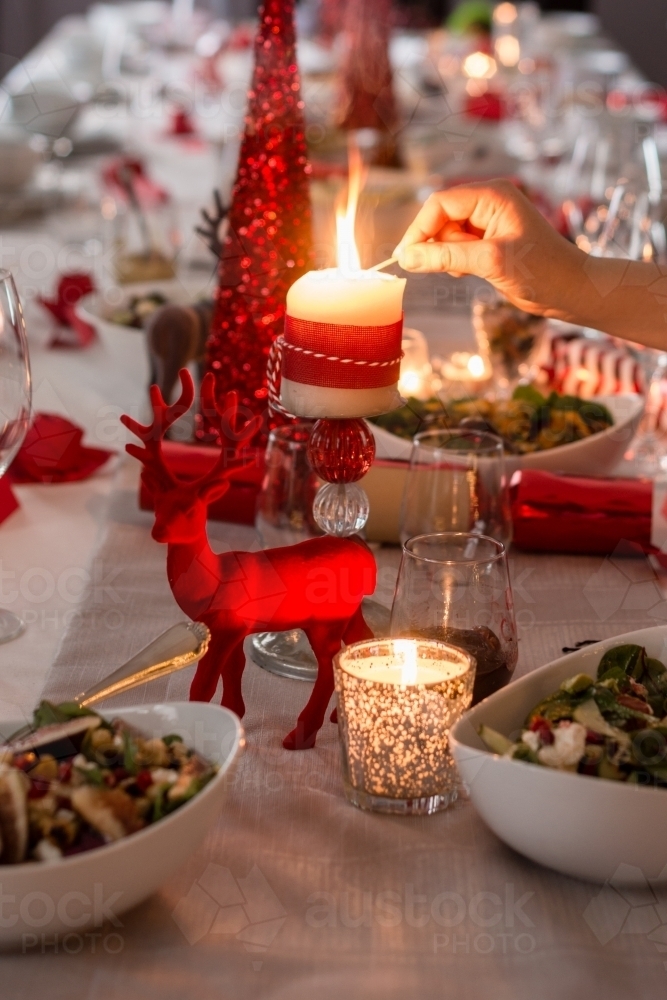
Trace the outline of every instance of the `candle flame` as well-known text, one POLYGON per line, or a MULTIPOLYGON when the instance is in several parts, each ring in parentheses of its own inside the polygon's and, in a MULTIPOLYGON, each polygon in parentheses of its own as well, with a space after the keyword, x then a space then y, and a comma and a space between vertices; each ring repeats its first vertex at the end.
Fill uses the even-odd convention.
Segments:
POLYGON ((359 196, 365 180, 365 171, 361 154, 355 141, 351 138, 348 149, 348 178, 347 197, 344 207, 341 199, 336 207, 337 257, 337 266, 340 271, 347 274, 352 272, 361 270, 361 263, 355 237, 355 222, 359 196))
POLYGON ((485 374, 485 363, 483 358, 479 355, 473 355, 468 359, 467 366, 468 370, 473 377, 480 378, 485 374))
POLYGON ((495 59, 486 53, 481 51, 475 51, 466 57, 463 64, 463 71, 467 77, 478 80, 491 78, 497 72, 497 65, 495 59))
POLYGON ((401 667, 401 683, 407 685, 417 683, 417 649, 415 641, 408 639, 406 640, 395 640, 395 646, 396 652, 402 655, 403 661, 401 667))

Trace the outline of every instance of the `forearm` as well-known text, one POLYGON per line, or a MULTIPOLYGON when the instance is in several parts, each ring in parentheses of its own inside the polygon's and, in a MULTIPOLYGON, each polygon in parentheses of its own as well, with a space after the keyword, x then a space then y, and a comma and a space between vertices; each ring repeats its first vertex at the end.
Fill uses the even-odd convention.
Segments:
POLYGON ((606 332, 612 335, 662 350, 667 350, 667 270, 652 262, 641 262, 606 258, 586 257, 580 270, 579 280, 570 281, 570 289, 563 303, 563 308, 558 310, 559 318, 606 332))

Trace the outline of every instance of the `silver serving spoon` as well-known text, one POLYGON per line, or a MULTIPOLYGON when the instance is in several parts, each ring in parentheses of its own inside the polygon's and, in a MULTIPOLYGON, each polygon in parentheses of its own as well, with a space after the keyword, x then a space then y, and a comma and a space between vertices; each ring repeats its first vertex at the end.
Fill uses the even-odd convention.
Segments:
MULTIPOLYGON (((169 628, 116 670, 95 684, 70 699, 79 705, 87 707, 95 703, 114 696, 140 685, 180 670, 196 662, 204 656, 207 651, 211 636, 208 627, 200 622, 187 622, 183 621, 169 628)), ((34 731, 34 726, 30 723, 11 735, 7 743, 13 743, 24 738, 34 731)))

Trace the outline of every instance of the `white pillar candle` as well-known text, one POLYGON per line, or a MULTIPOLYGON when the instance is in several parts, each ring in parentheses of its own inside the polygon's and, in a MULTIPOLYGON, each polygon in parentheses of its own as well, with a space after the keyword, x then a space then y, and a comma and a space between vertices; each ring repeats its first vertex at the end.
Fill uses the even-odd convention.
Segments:
MULTIPOLYGON (((344 270, 331 268, 306 273, 293 284, 287 293, 286 310, 289 318, 318 323, 377 328, 377 336, 371 344, 383 358, 383 329, 402 320, 402 302, 405 280, 392 275, 370 270, 344 270)), ((295 415, 313 418, 348 418, 370 416, 389 411, 400 404, 396 381, 391 385, 368 388, 346 388, 312 385, 286 378, 283 373, 281 385, 281 399, 284 406, 295 415)), ((326 349, 333 358, 347 357, 350 349, 334 331, 327 336, 326 349)))

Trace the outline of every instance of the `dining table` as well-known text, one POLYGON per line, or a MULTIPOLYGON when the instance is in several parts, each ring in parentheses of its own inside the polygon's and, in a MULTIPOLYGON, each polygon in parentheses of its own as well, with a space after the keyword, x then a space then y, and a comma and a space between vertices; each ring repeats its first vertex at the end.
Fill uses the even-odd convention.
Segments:
MULTIPOLYGON (((308 684, 269 673, 248 659, 243 678, 245 748, 229 778, 225 804, 199 849, 149 900, 118 917, 101 887, 107 920, 93 931, 60 935, 27 934, 20 946, 0 952, 0 994, 14 1000, 47 996, 56 1000, 308 1000, 433 998, 531 1000, 536 997, 601 996, 612 1000, 663 996, 667 987, 667 889, 648 872, 643 887, 589 883, 550 871, 511 851, 483 824, 462 787, 456 803, 436 816, 383 816, 354 808, 344 797, 337 726, 326 721, 312 750, 287 751, 281 743, 308 697, 308 684)), ((84 349, 52 347, 53 321, 38 300, 53 293, 57 273, 86 270, 103 286, 109 269, 99 208, 101 155, 69 157, 58 167, 76 194, 43 216, 12 222, 0 230, 0 266, 13 272, 23 301, 30 345, 35 411, 61 414, 84 429, 86 443, 114 451, 108 463, 86 481, 12 485, 20 506, 0 527, 0 605, 21 616, 26 628, 18 639, 0 646, 0 726, 25 722, 40 699, 63 700, 99 680, 183 616, 169 590, 165 570, 166 548, 151 537, 152 514, 138 507, 139 464, 123 453, 127 437, 120 414, 146 415, 145 369, 121 364, 100 338, 84 349)), ((518 678, 559 657, 564 648, 667 622, 667 575, 650 557, 629 557, 622 548, 608 556, 510 552, 510 568, 519 638, 518 678)), ((91 131, 103 124, 123 149, 142 155, 155 179, 169 189, 182 214, 182 272, 205 291, 215 279, 215 264, 191 232, 199 209, 228 168, 226 144, 211 136, 189 141, 165 133, 165 105, 156 99, 148 110, 138 98, 129 107, 89 110, 91 131)), ((424 332, 433 354, 471 348, 470 304, 476 282, 443 276, 408 280, 405 323, 424 332)), ((187 699, 193 667, 105 702, 105 713, 123 705, 187 699)), ((375 544, 378 601, 389 609, 401 555, 399 546, 375 544)), ((254 527, 210 521, 209 537, 215 550, 260 548, 254 527)), ((0 927, 5 918, 0 869, 0 927)))

